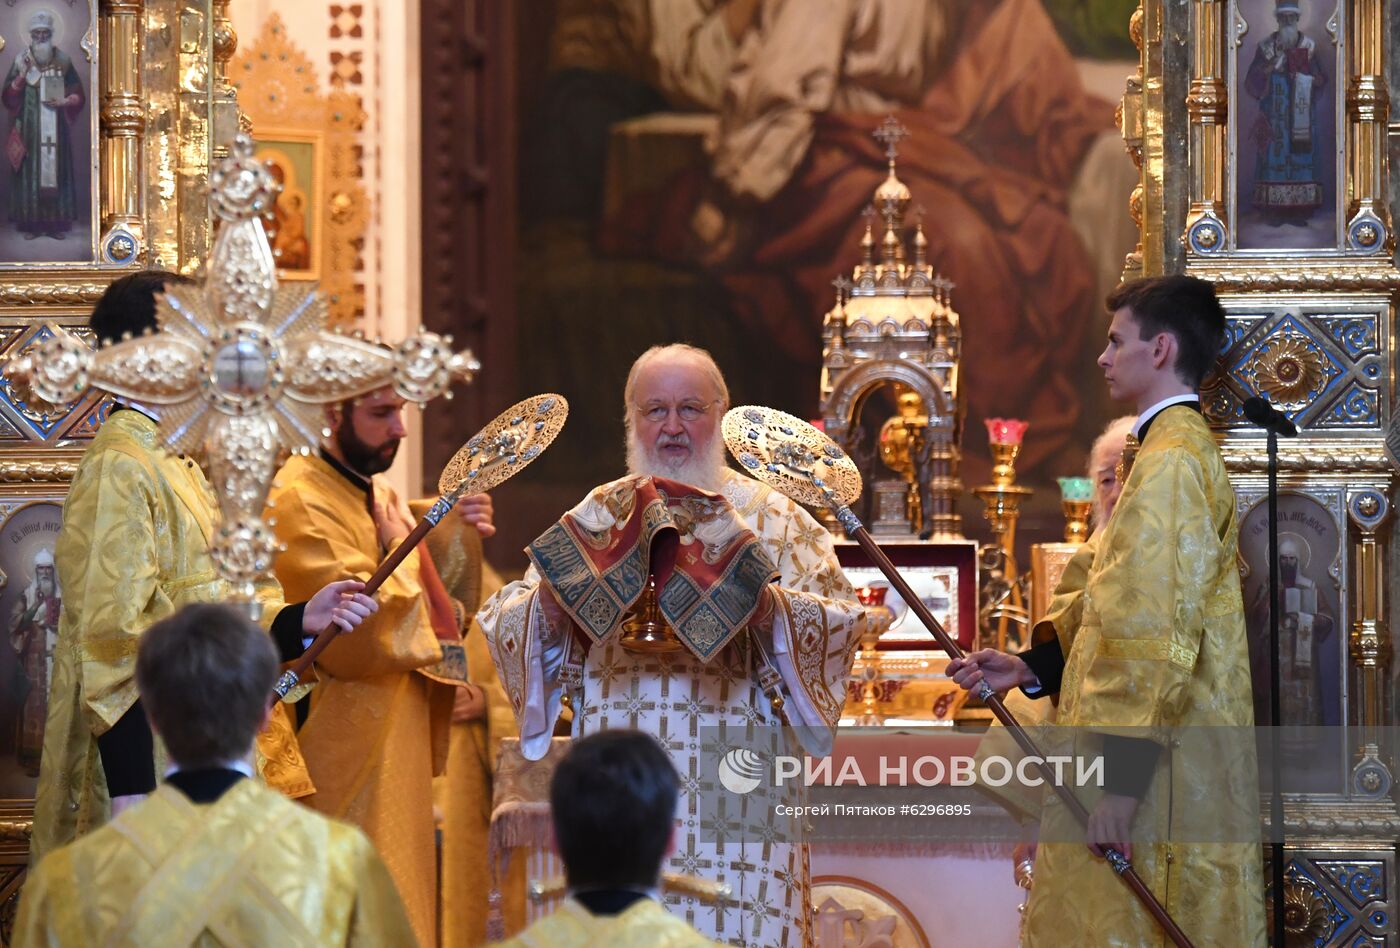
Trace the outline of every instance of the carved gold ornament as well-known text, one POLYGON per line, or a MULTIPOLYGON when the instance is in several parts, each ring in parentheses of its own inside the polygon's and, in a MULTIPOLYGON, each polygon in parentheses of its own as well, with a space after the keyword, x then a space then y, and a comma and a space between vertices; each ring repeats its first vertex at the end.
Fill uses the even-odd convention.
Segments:
POLYGON ((317 280, 332 324, 350 326, 364 313, 364 289, 356 283, 359 247, 369 221, 369 203, 361 181, 356 154, 357 136, 367 117, 357 95, 337 88, 322 94, 316 68, 304 51, 292 43, 280 15, 271 13, 253 43, 236 53, 229 65, 230 80, 238 92, 238 101, 256 144, 296 143, 314 152, 312 181, 300 181, 280 199, 287 205, 274 214, 275 201, 265 207, 266 224, 289 238, 294 233, 286 216, 300 217, 307 240, 304 260, 288 255, 292 247, 281 238, 273 243, 282 280, 317 280))
POLYGON ((555 439, 567 420, 569 408, 566 400, 558 394, 540 394, 517 403, 502 413, 463 445, 444 468, 439 480, 439 493, 446 495, 467 491, 478 493, 492 489, 521 470, 539 456, 555 439))
POLYGON ((28 379, 38 396, 56 404, 78 398, 90 385, 157 408, 165 440, 177 451, 204 456, 224 519, 211 543, 211 556, 240 596, 252 600, 252 583, 270 568, 276 543, 261 514, 276 464, 284 450, 308 452, 318 446, 323 427, 322 408, 392 384, 401 398, 420 403, 445 393, 455 377, 468 381, 480 366, 469 352, 454 354, 447 338, 420 331, 394 349, 326 330, 326 306, 312 284, 279 289, 273 255, 259 219, 278 191, 269 169, 253 158, 253 142, 241 133, 211 178, 210 206, 221 223, 202 286, 171 287, 156 307, 161 332, 106 346, 95 353, 72 335, 58 334, 9 366, 11 375, 28 379))
POLYGON ((1316 347, 1299 334, 1285 333, 1268 340, 1253 357, 1248 370, 1252 378, 1254 389, 1279 405, 1291 407, 1301 407, 1312 401, 1323 389, 1327 381, 1327 367, 1323 357, 1316 347))
POLYGON ((777 410, 760 406, 740 406, 727 411, 722 423, 722 435, 727 447, 746 473, 802 504, 810 506, 827 506, 831 494, 841 505, 847 505, 860 496, 862 484, 860 473, 853 461, 827 436, 806 422, 777 410))
POLYGON ((1334 926, 1331 917, 1331 903, 1312 880, 1296 874, 1290 877, 1284 886, 1284 921, 1287 945, 1312 945, 1326 942, 1333 932, 1334 926))

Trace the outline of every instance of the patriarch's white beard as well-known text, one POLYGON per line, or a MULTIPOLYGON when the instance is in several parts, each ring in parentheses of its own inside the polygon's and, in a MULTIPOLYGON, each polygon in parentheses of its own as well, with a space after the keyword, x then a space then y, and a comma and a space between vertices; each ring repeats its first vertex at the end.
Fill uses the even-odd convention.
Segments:
POLYGON ((722 440, 716 432, 707 444, 697 445, 685 435, 673 440, 673 443, 690 443, 693 452, 684 462, 674 464, 657 455, 655 445, 643 445, 634 432, 629 430, 627 440, 627 460, 628 474, 636 476, 653 476, 673 480, 715 493, 721 493, 724 485, 725 458, 722 440))

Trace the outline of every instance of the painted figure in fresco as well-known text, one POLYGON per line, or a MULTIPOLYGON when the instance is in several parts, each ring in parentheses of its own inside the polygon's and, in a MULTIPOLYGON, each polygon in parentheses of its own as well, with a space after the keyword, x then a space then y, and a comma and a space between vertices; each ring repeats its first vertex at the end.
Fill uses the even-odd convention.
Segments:
MULTIPOLYGON (((1284 723, 1299 725, 1339 724, 1339 708, 1331 697, 1330 682, 1337 670, 1335 661, 1329 652, 1335 621, 1315 582, 1303 574, 1312 558, 1311 548, 1304 538, 1294 533, 1282 533, 1279 538, 1278 557, 1280 580, 1280 665, 1281 705, 1284 723)), ((1251 610, 1256 682, 1265 682, 1262 688, 1256 687, 1256 720, 1269 721, 1268 668, 1268 588, 1266 582, 1260 586, 1251 610)))
POLYGON ((963 373, 986 382, 970 409, 974 417, 1008 414, 1029 418, 1037 435, 1021 459, 1031 469, 1069 442, 1083 398, 1077 365, 1068 361, 1097 312, 1093 264, 1067 213, 1067 192, 1091 144, 1112 125, 1112 106, 1085 93, 1074 62, 1039 0, 968 4, 904 0, 784 0, 765 4, 735 43, 707 173, 680 178, 651 195, 639 195, 604 223, 599 243, 608 252, 661 258, 685 266, 699 260, 730 289, 730 302, 771 346, 772 354, 815 376, 821 360, 819 322, 829 305, 830 279, 847 268, 865 227, 861 212, 889 170, 885 148, 871 133, 892 113, 910 134, 899 146, 899 177, 930 212, 924 222, 930 262, 958 285, 957 301, 967 326, 963 373))
POLYGON ((62 240, 79 216, 71 127, 86 103, 84 88, 70 56, 53 44, 54 14, 42 9, 31 16, 28 23, 30 42, 17 56, 6 77, 0 99, 12 120, 5 150, 10 170, 9 219, 29 240, 43 235, 62 240))
POLYGON ((52 653, 57 636, 61 597, 57 582, 53 555, 50 549, 40 549, 34 559, 32 579, 23 592, 10 624, 9 635, 11 645, 19 659, 25 682, 26 691, 17 721, 17 755, 20 765, 32 776, 38 776, 43 734, 47 711, 47 697, 52 667, 52 653))
POLYGON ((1259 114, 1251 132, 1259 146, 1252 200, 1269 224, 1303 226, 1323 201, 1319 162, 1330 160, 1318 147, 1316 104, 1328 79, 1317 54, 1316 41, 1299 30, 1300 8, 1299 0, 1278 0, 1275 10, 1278 29, 1260 42, 1245 79, 1245 92, 1259 102, 1259 114))

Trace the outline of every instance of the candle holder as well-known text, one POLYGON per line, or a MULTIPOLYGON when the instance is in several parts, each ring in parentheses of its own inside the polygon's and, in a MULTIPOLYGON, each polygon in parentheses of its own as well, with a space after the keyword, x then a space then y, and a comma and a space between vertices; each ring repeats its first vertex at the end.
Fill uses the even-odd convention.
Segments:
POLYGON ((1002 614, 996 620, 995 628, 983 631, 995 637, 994 648, 1006 650, 1011 616, 1024 612, 1025 602, 1017 580, 1019 572, 1015 555, 1015 535, 1020 503, 1032 494, 1031 490, 1016 484, 1014 465, 1029 423, 1023 420, 990 418, 986 422, 993 462, 992 484, 975 488, 973 492, 984 504, 984 513, 992 529, 994 545, 1002 550, 1003 578, 1010 586, 1009 593, 1002 605, 1002 614))
POLYGON ((887 587, 874 586, 870 587, 859 587, 856 591, 858 600, 865 608, 865 621, 860 639, 860 653, 856 665, 859 671, 860 693, 862 708, 858 723, 865 724, 878 724, 882 718, 879 707, 882 696, 883 669, 878 644, 881 637, 893 622, 894 613, 885 603, 887 587))
POLYGON ((1082 543, 1087 540, 1090 532, 1089 517, 1092 504, 1092 481, 1084 477, 1059 477, 1058 481, 1062 497, 1062 510, 1066 519, 1064 539, 1068 543, 1082 543))

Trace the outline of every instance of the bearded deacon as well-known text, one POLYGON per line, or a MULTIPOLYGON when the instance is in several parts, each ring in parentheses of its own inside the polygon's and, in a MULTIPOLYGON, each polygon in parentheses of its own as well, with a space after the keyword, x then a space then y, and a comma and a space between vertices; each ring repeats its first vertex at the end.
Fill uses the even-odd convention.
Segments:
POLYGON ((533 760, 544 756, 566 695, 572 706, 574 737, 614 728, 635 728, 659 737, 681 776, 674 852, 665 869, 728 884, 733 896, 710 906, 671 892, 663 896, 668 909, 711 939, 735 945, 794 946, 804 944, 810 907, 806 856, 799 827, 760 842, 720 842, 702 826, 702 787, 702 765, 715 750, 707 735, 775 732, 786 716, 807 753, 828 754, 842 703, 862 613, 824 529, 790 499, 726 468, 718 427, 729 400, 724 378, 708 353, 687 345, 649 349, 632 367, 625 390, 629 476, 596 489, 530 546, 531 569, 490 599, 477 617, 519 721, 522 751, 533 760), (655 581, 657 606, 679 646, 671 652, 638 652, 623 628, 644 594, 648 573, 655 581))

